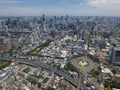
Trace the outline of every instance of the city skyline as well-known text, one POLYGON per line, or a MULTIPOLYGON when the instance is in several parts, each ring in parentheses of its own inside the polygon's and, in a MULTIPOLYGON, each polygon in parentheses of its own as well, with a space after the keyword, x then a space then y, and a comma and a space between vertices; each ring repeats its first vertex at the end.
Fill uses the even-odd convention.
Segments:
MULTIPOLYGON (((84 1, 79 2, 78 0, 70 0, 69 3, 65 0, 53 1, 55 0, 47 0, 43 1, 37 0, 35 2, 23 0, 1 0, 0 10, 0 14, 6 14, 0 17, 0 90, 119 90, 120 88, 120 17, 104 16, 100 16, 101 14, 98 13, 99 16, 88 16, 86 15, 90 15, 91 10, 90 12, 87 8, 95 9, 97 10, 99 6, 94 7, 89 5, 88 2, 84 1), (89 12, 85 13, 81 13, 78 17, 77 11, 80 7, 74 5, 78 5, 81 3, 81 10, 86 8, 89 12), (52 14, 56 16, 48 16, 52 14), (74 14, 76 16, 70 16, 74 14), (81 15, 85 14, 86 16, 81 15)), ((107 0, 102 0, 102 2, 97 0, 93 0, 92 4, 96 5, 102 3, 102 6, 108 3, 107 0)), ((111 4, 118 4, 114 2, 111 2, 111 4)), ((93 15, 97 15, 95 11, 94 12, 93 15)), ((98 10, 99 13, 103 13, 98 10)), ((107 12, 107 14, 112 15, 107 12)))
POLYGON ((0 16, 38 16, 43 14, 44 12, 47 15, 68 15, 66 14, 73 16, 119 16, 120 14, 120 10, 118 9, 120 6, 120 0, 58 0, 35 0, 37 1, 29 0, 0 0, 0 16))

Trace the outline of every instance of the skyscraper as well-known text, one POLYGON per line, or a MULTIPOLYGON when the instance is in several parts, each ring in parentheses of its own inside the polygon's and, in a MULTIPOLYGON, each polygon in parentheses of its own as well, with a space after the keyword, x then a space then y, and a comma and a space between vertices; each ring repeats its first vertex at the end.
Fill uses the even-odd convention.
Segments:
POLYGON ((120 64, 120 47, 113 47, 112 49, 111 56, 110 63, 115 64, 120 64))
POLYGON ((43 21, 43 31, 46 32, 46 26, 45 15, 43 13, 43 19, 42 17, 43 21))
POLYGON ((0 30, 2 30, 2 22, 4 21, 0 20, 0 30))

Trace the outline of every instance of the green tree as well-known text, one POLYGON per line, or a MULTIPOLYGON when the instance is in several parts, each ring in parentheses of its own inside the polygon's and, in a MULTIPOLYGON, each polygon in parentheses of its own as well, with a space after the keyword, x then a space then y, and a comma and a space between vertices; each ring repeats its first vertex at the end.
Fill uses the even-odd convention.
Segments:
POLYGON ((47 90, 55 90, 55 89, 49 86, 48 85, 47 90))

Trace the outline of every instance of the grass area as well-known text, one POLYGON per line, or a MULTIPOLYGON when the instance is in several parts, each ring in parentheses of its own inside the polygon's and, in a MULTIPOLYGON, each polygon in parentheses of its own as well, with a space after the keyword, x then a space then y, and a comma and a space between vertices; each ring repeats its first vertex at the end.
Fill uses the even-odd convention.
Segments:
POLYGON ((23 70, 23 72, 28 73, 29 71, 29 69, 27 68, 23 70))
POLYGON ((37 83, 35 81, 29 78, 26 78, 26 81, 27 79, 30 83, 35 85, 37 83))
POLYGON ((15 77, 14 75, 14 80, 17 81, 16 75, 15 77))
POLYGON ((41 75, 35 76, 38 78, 44 79, 43 75, 39 74, 41 75))
POLYGON ((48 90, 56 90, 52 87, 48 86, 47 89, 48 90))
POLYGON ((67 70, 76 71, 75 67, 69 63, 64 66, 64 70, 69 71, 67 70))
POLYGON ((38 54, 43 48, 44 50, 44 47, 47 47, 50 43, 50 41, 48 41, 39 46, 27 53, 28 56, 34 56, 38 54))
POLYGON ((6 63, 5 61, 0 60, 0 65, 2 65, 6 63))
POLYGON ((99 63, 100 61, 98 57, 88 54, 90 55, 87 56, 95 62, 99 63))
POLYGON ((53 67, 57 67, 55 68, 60 69, 60 66, 62 65, 58 64, 53 64, 53 67))
POLYGON ((98 70, 92 70, 90 74, 94 77, 98 77, 100 75, 100 71, 98 70))
POLYGON ((27 80, 32 84, 36 85, 37 84, 40 89, 41 87, 41 83, 37 83, 37 82, 29 78, 26 78, 26 80, 27 80))
POLYGON ((111 88, 115 88, 120 89, 120 82, 114 81, 105 81, 104 85, 105 87, 109 87, 110 85, 111 88))
POLYGON ((4 68, 9 66, 10 64, 11 63, 6 63, 0 66, 0 70, 4 69, 4 68))
POLYGON ((9 56, 13 56, 13 52, 12 54, 13 49, 11 49, 6 53, 8 53, 11 55, 9 56))

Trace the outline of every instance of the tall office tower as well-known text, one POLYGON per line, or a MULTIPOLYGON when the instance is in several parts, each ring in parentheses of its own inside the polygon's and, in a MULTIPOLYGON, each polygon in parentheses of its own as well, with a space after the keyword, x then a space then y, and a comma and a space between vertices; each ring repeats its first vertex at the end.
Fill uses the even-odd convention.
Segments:
POLYGON ((73 33, 74 32, 73 40, 75 43, 78 39, 78 36, 77 29, 74 29, 73 33))
POLYGON ((73 38, 73 41, 76 42, 78 38, 76 34, 75 34, 73 38))
POLYGON ((89 36, 90 37, 89 33, 85 30, 83 33, 83 37, 85 44, 85 50, 88 50, 89 48, 89 38, 90 40, 89 36))
POLYGON ((95 37, 97 41, 96 48, 98 51, 100 49, 99 45, 100 46, 99 44, 101 43, 101 40, 99 32, 97 30, 96 35, 95 37))
POLYGON ((110 63, 115 64, 120 64, 120 47, 113 47, 112 49, 111 56, 110 63))
POLYGON ((0 31, 2 28, 2 20, 0 20, 0 31))
POLYGON ((45 15, 43 13, 43 31, 46 32, 46 26, 45 15))
POLYGON ((6 41, 6 51, 7 51, 11 50, 12 46, 11 38, 9 37, 6 41))
POLYGON ((91 32, 91 33, 94 38, 94 25, 92 25, 91 32))

